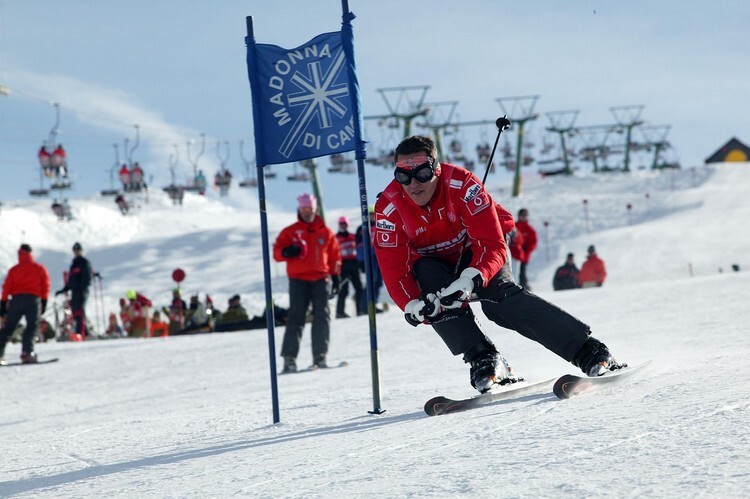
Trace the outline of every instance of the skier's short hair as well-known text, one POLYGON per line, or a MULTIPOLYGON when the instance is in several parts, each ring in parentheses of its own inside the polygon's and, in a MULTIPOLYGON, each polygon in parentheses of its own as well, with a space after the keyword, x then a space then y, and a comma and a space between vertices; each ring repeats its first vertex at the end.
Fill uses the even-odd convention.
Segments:
POLYGON ((414 135, 404 139, 399 143, 394 152, 394 164, 398 161, 399 155, 413 154, 414 153, 423 152, 434 159, 437 159, 437 149, 435 143, 431 138, 426 136, 414 135))

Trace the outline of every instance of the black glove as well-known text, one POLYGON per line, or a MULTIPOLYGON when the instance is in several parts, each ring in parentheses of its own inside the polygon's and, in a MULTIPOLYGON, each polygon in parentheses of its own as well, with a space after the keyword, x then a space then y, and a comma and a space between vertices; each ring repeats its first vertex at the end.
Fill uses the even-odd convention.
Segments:
POLYGON ((55 292, 55 296, 58 296, 65 293, 65 289, 61 289, 55 292))
POLYGON ((5 317, 7 310, 7 302, 5 301, 0 301, 0 318, 5 317))
POLYGON ((41 314, 44 314, 46 310, 47 304, 47 299, 42 299, 41 302, 41 314))
POLYGON ((281 253, 283 257, 288 258, 293 258, 299 256, 302 250, 299 246, 295 245, 291 245, 284 248, 283 248, 281 253))
POLYGON ((331 289, 331 295, 335 296, 339 294, 340 288, 340 276, 338 275, 331 275, 332 286, 331 289))
POLYGON ((99 272, 95 272, 93 275, 94 278, 102 279, 101 274, 99 272))

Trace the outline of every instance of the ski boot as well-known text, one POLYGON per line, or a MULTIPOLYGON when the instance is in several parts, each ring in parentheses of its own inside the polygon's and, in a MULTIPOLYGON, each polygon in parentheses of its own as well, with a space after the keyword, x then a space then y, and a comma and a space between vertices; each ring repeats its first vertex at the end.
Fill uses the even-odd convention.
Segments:
POLYGON ((464 356, 464 360, 471 364, 470 373, 470 379, 471 385, 481 393, 489 391, 493 386, 500 385, 506 385, 524 380, 516 375, 505 359, 500 355, 492 344, 485 340, 481 343, 470 349, 464 356))
POLYGON ((20 357, 22 365, 23 364, 34 364, 38 362, 37 355, 33 352, 28 353, 23 351, 20 357))
POLYGON ((314 369, 322 368, 326 368, 328 367, 325 356, 320 355, 315 358, 312 367, 314 369))
POLYGON ((297 370, 296 359, 292 357, 284 357, 284 364, 283 369, 281 373, 284 374, 289 373, 293 373, 297 372, 297 370))
POLYGON ((607 372, 623 368, 627 364, 621 364, 616 361, 609 351, 606 345, 591 336, 584 344, 579 352, 576 356, 573 363, 583 371, 583 373, 590 377, 595 377, 603 375, 607 372))

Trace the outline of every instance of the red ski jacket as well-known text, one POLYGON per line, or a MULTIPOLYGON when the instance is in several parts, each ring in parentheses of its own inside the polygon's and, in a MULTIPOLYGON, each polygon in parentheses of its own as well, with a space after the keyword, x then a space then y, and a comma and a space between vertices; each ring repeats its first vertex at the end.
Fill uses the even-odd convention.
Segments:
POLYGON ((595 254, 588 256, 586 261, 582 264, 578 277, 579 286, 586 282, 595 282, 600 286, 602 285, 607 275, 604 262, 595 254))
POLYGON ((336 232, 336 238, 339 244, 340 248, 341 256, 342 260, 356 260, 357 256, 357 249, 356 238, 354 234, 347 232, 336 232))
POLYGON ((44 266, 34 261, 32 254, 23 250, 18 250, 18 257, 19 263, 9 270, 2 289, 2 301, 7 301, 8 296, 16 296, 22 294, 30 294, 38 297, 44 300, 48 299, 50 288, 50 281, 48 273, 44 266))
POLYGON ((274 243, 273 252, 274 259, 279 262, 287 261, 287 274, 291 278, 309 281, 314 281, 325 278, 329 275, 339 275, 341 267, 341 256, 338 242, 332 231, 326 226, 321 217, 316 215, 312 223, 307 223, 298 218, 298 221, 282 230, 274 243), (299 242, 303 241, 307 248, 298 256, 289 258, 282 256, 282 250, 286 247, 299 242))
POLYGON ((521 251, 516 259, 524 263, 528 263, 532 252, 536 249, 538 241, 535 229, 527 222, 517 221, 515 224, 517 233, 518 233, 522 236, 519 241, 521 246, 522 251, 521 251))
POLYGON ((427 205, 420 207, 411 200, 400 185, 394 179, 383 191, 375 205, 376 223, 373 231, 374 247, 385 285, 392 299, 403 310, 408 302, 420 296, 420 290, 412 272, 414 261, 426 256, 443 259, 453 265, 457 263, 465 249, 470 247, 472 254, 470 266, 480 270, 485 284, 501 269, 507 259, 504 234, 513 229, 514 224, 512 215, 492 200, 477 177, 465 169, 441 162, 438 185, 432 198, 427 205))

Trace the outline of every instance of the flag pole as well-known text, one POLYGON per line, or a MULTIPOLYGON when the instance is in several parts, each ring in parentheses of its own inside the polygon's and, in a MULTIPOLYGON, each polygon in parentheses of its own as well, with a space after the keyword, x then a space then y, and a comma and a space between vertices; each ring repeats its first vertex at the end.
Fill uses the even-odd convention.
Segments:
POLYGON ((256 154, 256 161, 262 244, 262 257, 264 272, 266 311, 266 320, 268 335, 268 344, 272 397, 273 424, 280 422, 276 359, 275 352, 274 316, 271 281, 269 244, 264 173, 266 163, 265 152, 257 144, 263 144, 263 133, 260 114, 261 106, 259 100, 260 92, 255 90, 259 85, 255 76, 259 74, 255 55, 255 43, 252 16, 246 16, 247 35, 245 39, 247 50, 248 77, 250 82, 253 106, 254 135, 256 154))
POLYGON ((361 105, 354 53, 353 32, 351 21, 356 17, 349 9, 348 0, 342 0, 342 43, 347 62, 348 82, 349 92, 352 97, 354 131, 355 141, 355 155, 359 180, 361 217, 363 229, 363 239, 364 259, 366 275, 366 292, 368 304, 368 311, 371 349, 371 367, 373 398, 373 411, 367 411, 373 414, 381 414, 386 411, 381 408, 380 391, 379 358, 377 340, 377 331, 375 313, 374 291, 372 261, 372 252, 369 225, 368 203, 364 165, 366 157, 365 142, 362 138, 362 131, 363 125, 361 111, 361 105))

